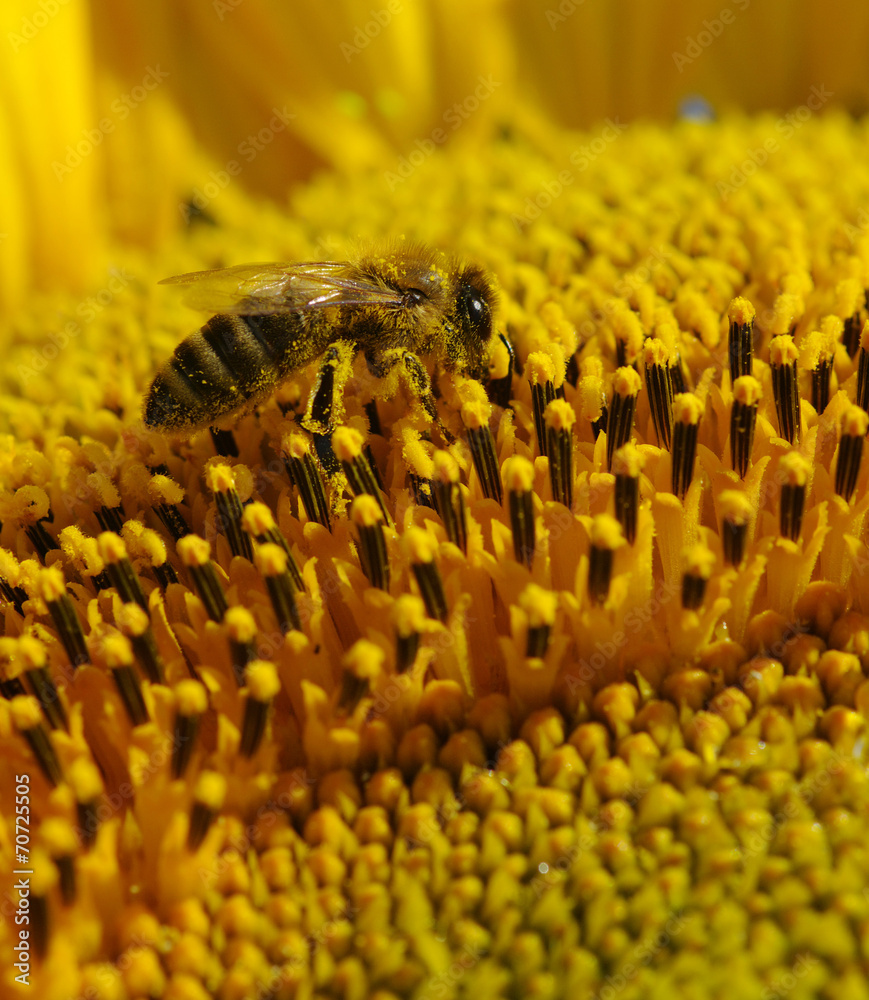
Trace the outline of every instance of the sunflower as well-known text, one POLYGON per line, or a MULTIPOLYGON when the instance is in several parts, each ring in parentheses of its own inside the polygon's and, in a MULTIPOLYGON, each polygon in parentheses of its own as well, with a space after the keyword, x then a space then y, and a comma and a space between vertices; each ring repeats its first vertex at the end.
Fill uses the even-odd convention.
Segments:
POLYGON ((729 90, 721 65, 770 53, 762 13, 745 3, 682 6, 666 23, 639 3, 618 20, 593 5, 342 3, 320 12, 249 0, 108 14, 73 0, 4 9, 6 107, 0 126, 21 141, 3 143, 5 360, 0 398, 0 749, 3 995, 61 1000, 517 997, 869 997, 869 814, 865 738, 869 660, 869 471, 862 455, 869 422, 869 143, 855 63, 866 13, 842 23, 809 3, 790 37, 754 90, 743 77, 729 90), (495 331, 485 378, 436 370, 437 421, 410 391, 385 392, 356 364, 333 433, 311 436, 302 417, 318 372, 305 366, 234 422, 184 435, 156 433, 139 416, 148 381, 199 321, 156 282, 168 275, 259 260, 346 260, 382 237, 452 251, 486 269, 499 288, 495 331))

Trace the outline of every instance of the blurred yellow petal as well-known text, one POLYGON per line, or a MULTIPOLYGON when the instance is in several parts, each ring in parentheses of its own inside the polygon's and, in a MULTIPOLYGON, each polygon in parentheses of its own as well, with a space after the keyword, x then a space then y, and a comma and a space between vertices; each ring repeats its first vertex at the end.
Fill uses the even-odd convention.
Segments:
POLYGON ((18 0, 3 7, 0 33, 10 48, 0 67, 0 85, 4 94, 4 154, 8 159, 9 174, 4 174, 3 195, 15 208, 2 214, 8 235, 0 245, 0 256, 9 303, 16 303, 29 285, 82 288, 92 279, 104 249, 106 229, 105 209, 99 202, 102 178, 99 158, 89 154, 103 140, 93 110, 93 84, 89 5, 82 0, 36 7, 18 0), (8 276, 20 274, 18 283, 8 276))

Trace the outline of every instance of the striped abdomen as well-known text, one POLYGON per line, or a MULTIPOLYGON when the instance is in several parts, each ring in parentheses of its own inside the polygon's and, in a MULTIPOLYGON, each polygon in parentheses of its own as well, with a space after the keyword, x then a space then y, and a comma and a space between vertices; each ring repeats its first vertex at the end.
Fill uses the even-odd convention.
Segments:
POLYGON ((183 341, 154 379, 145 402, 144 419, 149 426, 176 429, 207 425, 241 408, 250 401, 263 397, 280 381, 321 353, 324 346, 296 312, 272 315, 254 316, 216 315, 197 332, 183 341))

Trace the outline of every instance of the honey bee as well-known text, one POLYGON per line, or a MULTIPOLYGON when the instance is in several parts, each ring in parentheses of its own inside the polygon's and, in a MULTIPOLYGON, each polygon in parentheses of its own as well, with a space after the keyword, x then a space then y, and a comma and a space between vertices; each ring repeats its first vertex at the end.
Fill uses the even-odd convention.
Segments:
POLYGON ((394 394, 399 376, 435 422, 438 418, 430 377, 421 356, 428 356, 444 370, 480 378, 485 370, 491 346, 496 295, 492 280, 481 267, 420 245, 411 244, 368 253, 353 261, 242 265, 179 275, 160 282, 183 286, 185 303, 216 314, 197 332, 186 338, 157 373, 146 396, 143 415, 146 425, 166 431, 192 430, 228 418, 263 400, 285 379, 317 358, 322 359, 301 425, 314 434, 330 434, 343 408, 343 397, 355 356, 361 351, 370 374, 383 381, 382 397, 394 394))

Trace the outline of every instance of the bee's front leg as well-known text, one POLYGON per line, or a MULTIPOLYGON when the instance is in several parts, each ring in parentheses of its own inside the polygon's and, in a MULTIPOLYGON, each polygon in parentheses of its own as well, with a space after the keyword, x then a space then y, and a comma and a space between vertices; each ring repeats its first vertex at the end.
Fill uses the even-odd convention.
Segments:
POLYGON ((403 348, 395 348, 379 352, 365 352, 365 358, 369 371, 378 378, 385 378, 397 369, 404 378, 413 396, 419 400, 431 420, 436 423, 444 436, 451 442, 453 437, 440 421, 428 371, 417 355, 403 348))
POLYGON ((353 358, 356 352, 356 345, 351 342, 338 340, 323 353, 316 379, 309 396, 305 414, 301 422, 303 428, 316 435, 330 435, 337 425, 341 423, 344 413, 344 390, 351 374, 353 358))

